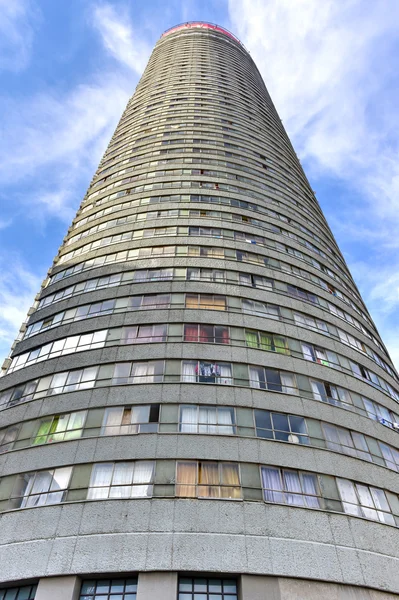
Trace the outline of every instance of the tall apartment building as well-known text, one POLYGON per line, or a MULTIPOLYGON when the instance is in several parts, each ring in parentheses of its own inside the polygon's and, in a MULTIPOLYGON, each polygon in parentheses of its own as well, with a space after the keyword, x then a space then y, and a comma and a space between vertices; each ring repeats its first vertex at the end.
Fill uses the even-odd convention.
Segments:
POLYGON ((337 599, 385 600, 399 597, 398 540, 399 512, 399 378, 311 189, 254 62, 237 38, 217 25, 191 23, 168 30, 157 43, 136 90, 131 98, 42 288, 1 381, 0 480, 0 600, 238 600, 337 599))

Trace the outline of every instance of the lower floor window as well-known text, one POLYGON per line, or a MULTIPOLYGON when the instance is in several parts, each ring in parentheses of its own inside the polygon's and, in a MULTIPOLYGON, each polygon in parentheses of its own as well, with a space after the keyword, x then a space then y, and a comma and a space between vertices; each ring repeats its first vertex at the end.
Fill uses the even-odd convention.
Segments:
POLYGON ((153 461, 129 461, 131 462, 103 463, 98 463, 93 466, 87 499, 119 498, 146 497, 152 496, 153 488, 152 484, 155 465, 153 461))
POLYGON ((46 471, 40 471, 33 473, 27 473, 18 475, 14 488, 12 496, 14 508, 20 508, 47 505, 64 502, 72 472, 72 467, 63 467, 46 471))
POLYGON ((391 509, 384 490, 358 483, 351 482, 349 480, 337 478, 338 487, 343 503, 344 512, 348 514, 365 517, 365 518, 386 523, 391 525, 395 525, 395 518, 391 513, 391 509))
POLYGON ((264 500, 268 502, 280 503, 306 507, 311 508, 320 508, 320 491, 317 477, 315 474, 271 467, 261 467, 264 500))
POLYGON ((200 462, 190 461, 177 461, 176 478, 176 496, 185 497, 214 498, 220 498, 241 499, 241 490, 238 464, 233 463, 200 462))
POLYGON ((83 581, 79 600, 135 600, 137 593, 137 578, 129 578, 131 579, 93 580, 83 581))
POLYGON ((185 578, 179 578, 178 600, 238 600, 237 589, 237 583, 235 579, 213 578, 185 578))
POLYGON ((0 600, 34 600, 36 593, 37 585, 29 585, 27 586, 15 587, 4 589, 0 589, 0 600))

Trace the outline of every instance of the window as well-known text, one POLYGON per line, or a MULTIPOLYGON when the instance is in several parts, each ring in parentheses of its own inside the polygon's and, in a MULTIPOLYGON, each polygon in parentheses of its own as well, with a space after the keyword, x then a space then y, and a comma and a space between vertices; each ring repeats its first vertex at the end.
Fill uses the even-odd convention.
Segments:
POLYGON ((227 363, 216 363, 201 361, 182 361, 182 381, 185 382, 213 383, 225 385, 232 385, 232 373, 231 364, 227 363))
POLYGON ((295 376, 296 375, 271 369, 266 369, 262 367, 249 366, 250 387, 262 389, 267 389, 271 391, 277 391, 292 394, 297 394, 298 392, 296 384, 295 376))
POLYGON ((268 318, 279 319, 280 317, 280 310, 278 306, 272 304, 249 300, 243 299, 242 302, 242 311, 246 314, 259 315, 263 316, 267 315, 268 318))
POLYGON ((262 276, 252 275, 248 273, 239 273, 239 284, 254 287, 262 289, 268 289, 273 290, 274 284, 273 280, 262 276))
MULTIPOLYGON (((55 374, 52 378, 48 390, 49 395, 86 389, 94 387, 94 384, 97 377, 98 367, 88 367, 88 368, 55 374)), ((38 389, 39 391, 40 385, 39 383, 38 389)))
POLYGON ((234 579, 212 578, 191 578, 179 577, 178 600, 238 600, 237 584, 234 579))
POLYGON ((315 381, 311 381, 312 390, 315 399, 323 402, 327 402, 331 404, 337 405, 341 405, 341 403, 352 404, 350 395, 348 391, 343 388, 339 387, 326 382, 315 381))
POLYGON ((115 385, 127 384, 134 383, 138 384, 143 383, 158 383, 163 381, 164 361, 146 361, 148 362, 126 363, 115 363, 114 372, 112 382, 115 385))
POLYGON ((286 339, 283 337, 263 332, 249 330, 245 329, 245 337, 247 346, 254 348, 258 348, 263 350, 276 352, 284 354, 289 354, 289 350, 288 348, 286 339))
POLYGON ((372 460, 364 435, 356 432, 351 432, 347 429, 326 423, 322 423, 322 427, 327 444, 327 448, 342 453, 367 460, 371 462, 372 460))
POLYGON ((136 600, 137 592, 137 578, 128 578, 130 579, 92 580, 83 581, 79 598, 79 600, 136 600))
POLYGON ((151 497, 153 492, 153 480, 155 465, 153 461, 131 461, 114 463, 110 462, 94 464, 93 466, 87 498, 92 499, 121 498, 144 497, 151 497))
POLYGON ((238 465, 234 463, 229 463, 182 461, 178 461, 176 467, 176 496, 183 497, 214 498, 241 499, 241 491, 238 465))
POLYGON ((320 502, 321 494, 316 474, 302 472, 272 467, 261 467, 262 484, 264 497, 265 502, 281 503, 312 508, 320 508, 320 502))
POLYGON ((387 499, 384 491, 380 489, 362 484, 352 482, 346 479, 337 478, 337 483, 343 506, 344 512, 352 515, 361 516, 373 520, 382 522, 388 524, 395 525, 395 520, 393 516, 387 499))
POLYGON ((199 405, 180 405, 179 431, 182 433, 197 433, 210 434, 231 435, 236 433, 234 408, 199 405))
POLYGON ((18 425, 12 425, 0 431, 0 454, 8 451, 12 448, 13 444, 17 437, 19 432, 20 426, 18 425))
POLYGON ((37 586, 36 584, 34 585, 23 586, 19 587, 5 588, 0 589, 0 600, 34 600, 36 594, 37 586))
POLYGON ((124 344, 147 343, 164 342, 167 338, 167 324, 157 324, 155 325, 145 325, 126 327, 122 328, 121 343, 124 344))
POLYGON ((143 433, 157 432, 158 428, 159 414, 159 404, 126 407, 117 407, 107 408, 104 415, 101 432, 101 435, 119 435, 143 433))
POLYGON ((198 280, 220 282, 224 282, 226 277, 225 272, 221 270, 209 269, 191 268, 187 268, 187 280, 198 280))
POLYGON ((37 445, 60 441, 76 439, 82 436, 83 429, 87 414, 87 411, 80 411, 64 415, 60 415, 43 419, 41 420, 35 436, 31 440, 31 445, 37 445))
POLYGON ((261 438, 272 439, 294 443, 309 444, 309 441, 305 418, 292 415, 288 415, 280 413, 273 413, 263 410, 255 410, 256 435, 261 438))
POLYGON ((213 343, 222 344, 229 344, 230 342, 229 327, 211 325, 193 324, 184 324, 184 342, 191 342, 213 343))
POLYGON ((46 471, 39 471, 35 473, 27 473, 18 475, 11 498, 12 508, 20 508, 56 504, 61 502, 65 499, 67 490, 72 472, 72 467, 65 467, 46 471))
POLYGON ((217 295, 205 294, 186 294, 186 299, 185 304, 186 308, 198 309, 215 310, 226 310, 226 297, 217 295))

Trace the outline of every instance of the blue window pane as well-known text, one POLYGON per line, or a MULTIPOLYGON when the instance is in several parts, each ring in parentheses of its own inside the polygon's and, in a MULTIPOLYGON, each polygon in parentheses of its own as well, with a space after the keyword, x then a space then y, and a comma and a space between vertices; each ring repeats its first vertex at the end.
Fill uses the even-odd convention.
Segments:
POLYGON ((192 594, 190 593, 179 593, 179 600, 192 600, 193 598, 192 594))
POLYGON ((237 586, 235 581, 233 580, 224 580, 223 583, 223 591, 226 595, 226 593, 231 593, 236 594, 237 592, 237 586))
POLYGON ((7 590, 5 595, 4 600, 15 600, 17 596, 18 590, 17 588, 14 588, 7 590))
POLYGON ((97 581, 97 587, 96 592, 97 594, 102 593, 108 593, 110 589, 110 582, 111 581, 107 580, 100 581, 97 581))
POLYGON ((111 584, 111 593, 123 593, 124 591, 124 580, 113 580, 111 584))
POLYGON ((126 584, 125 591, 128 592, 137 592, 137 581, 133 580, 126 580, 126 584))
POLYGON ((82 584, 81 593, 82 594, 94 594, 95 590, 95 581, 87 581, 82 584))

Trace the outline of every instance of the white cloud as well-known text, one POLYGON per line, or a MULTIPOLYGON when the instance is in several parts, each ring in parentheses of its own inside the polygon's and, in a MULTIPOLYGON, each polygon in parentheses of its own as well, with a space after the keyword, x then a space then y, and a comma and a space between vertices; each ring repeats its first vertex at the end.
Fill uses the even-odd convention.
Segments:
POLYGON ((38 14, 29 0, 0 0, 0 69, 16 71, 22 70, 27 66, 29 62, 33 37, 33 31, 32 24, 36 19, 38 14))
POLYGON ((3 186, 23 186, 29 181, 26 193, 20 195, 20 203, 37 218, 38 214, 43 218, 51 216, 70 221, 81 199, 76 193, 85 179, 88 184, 130 95, 127 83, 115 75, 104 74, 101 80, 78 86, 65 96, 55 94, 37 95, 21 103, 14 103, 7 99, 0 99, 0 111, 7 114, 3 127, 2 143, 0 147, 0 181, 3 186))
POLYGON ((0 266, 0 367, 2 363, 2 359, 8 355, 12 344, 16 338, 21 325, 25 320, 29 309, 32 305, 36 294, 38 293, 44 274, 42 278, 31 272, 29 270, 18 255, 3 257, 0 266))
POLYGON ((145 67, 151 52, 151 48, 146 41, 135 33, 134 29, 129 17, 127 6, 123 6, 119 5, 118 9, 109 3, 103 3, 94 5, 93 10, 93 19, 94 25, 99 32, 106 50, 117 60, 136 72, 141 75, 145 67))

